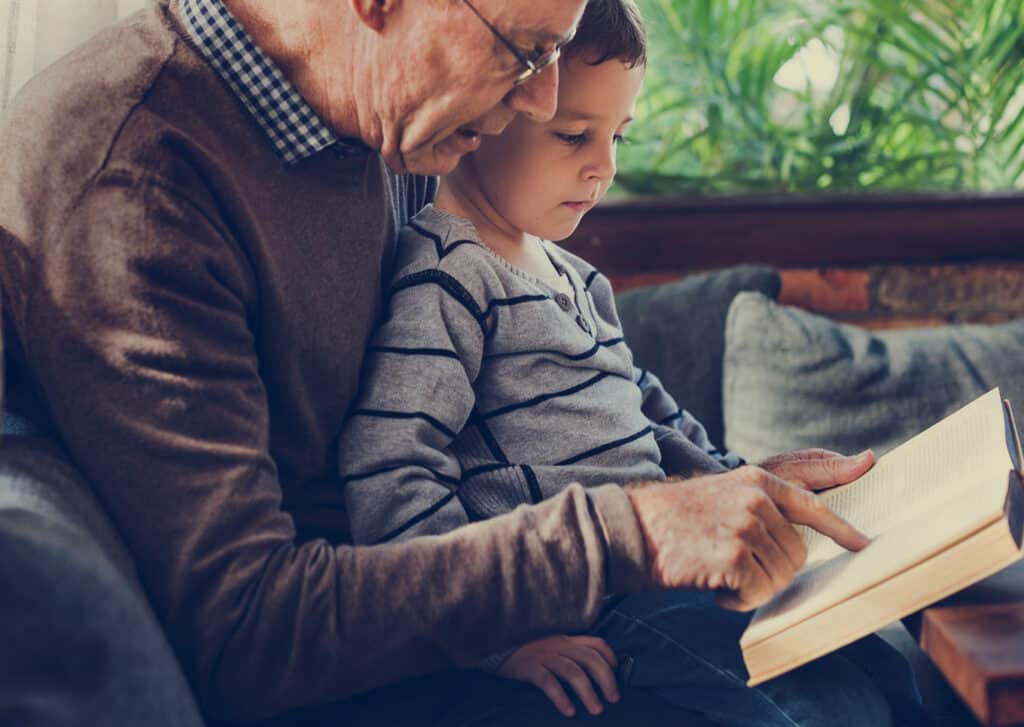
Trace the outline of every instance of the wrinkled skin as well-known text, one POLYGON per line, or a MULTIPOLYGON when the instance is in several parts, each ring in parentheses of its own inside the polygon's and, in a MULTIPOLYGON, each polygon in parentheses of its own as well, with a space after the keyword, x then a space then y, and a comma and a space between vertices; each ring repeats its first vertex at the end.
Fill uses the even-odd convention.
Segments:
POLYGON ((874 465, 873 453, 867 452, 852 458, 821 450, 805 450, 775 456, 758 467, 746 466, 727 473, 630 487, 628 491, 645 537, 651 576, 657 588, 693 588, 717 590, 720 605, 735 610, 752 610, 788 585, 807 558, 806 548, 792 523, 805 524, 827 535, 849 550, 865 548, 869 539, 823 505, 813 492, 855 480, 874 465))

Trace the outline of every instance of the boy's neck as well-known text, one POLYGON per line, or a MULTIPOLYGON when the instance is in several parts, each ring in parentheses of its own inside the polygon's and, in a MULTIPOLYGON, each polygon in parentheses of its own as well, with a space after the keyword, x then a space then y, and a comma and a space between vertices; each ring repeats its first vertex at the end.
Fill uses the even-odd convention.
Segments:
MULTIPOLYGON (((460 191, 465 188, 449 176, 441 185, 434 203, 436 208, 446 213, 466 219, 473 224, 484 245, 516 267, 565 292, 572 292, 571 286, 555 267, 542 247, 538 238, 521 230, 516 229, 503 219, 479 192, 465 194, 460 191)), ((472 190, 480 190, 477 186, 471 185, 472 190)))
POLYGON ((443 180, 433 204, 439 210, 468 220, 473 224, 484 243, 501 254, 508 252, 514 254, 532 242, 535 238, 521 230, 516 229, 505 220, 501 216, 479 191, 479 187, 473 185, 474 192, 463 192, 465 187, 459 180, 448 177, 443 180))

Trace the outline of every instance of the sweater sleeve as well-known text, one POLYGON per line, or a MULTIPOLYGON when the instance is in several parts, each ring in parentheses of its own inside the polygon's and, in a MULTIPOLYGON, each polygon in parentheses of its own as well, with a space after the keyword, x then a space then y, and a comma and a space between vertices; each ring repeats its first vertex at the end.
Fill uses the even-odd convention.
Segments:
POLYGON ((400 273, 390 287, 387 318, 375 333, 364 362, 360 398, 347 420, 339 445, 339 458, 352 537, 357 544, 376 543, 422 535, 445 533, 470 521, 457 493, 463 469, 448 447, 468 421, 475 402, 473 383, 480 369, 487 324, 471 294, 453 275, 436 268, 400 273))
POLYGON ((32 267, 4 264, 5 290, 18 300, 10 310, 30 366, 72 459, 90 481, 132 553, 155 610, 207 714, 217 720, 259 720, 308 704, 325 703, 427 672, 476 664, 489 654, 547 632, 583 629, 596 617, 606 594, 646 587, 643 537, 627 497, 619 487, 570 488, 544 502, 442 535, 371 547, 335 546, 321 539, 298 542, 292 518, 282 508, 282 489, 270 450, 268 393, 256 353, 259 296, 250 262, 233 241, 231 229, 166 185, 124 172, 100 174, 80 197, 32 267))
MULTIPOLYGON (((661 454, 661 466, 667 475, 685 475, 724 471, 744 464, 742 459, 731 453, 722 452, 711 443, 702 424, 687 411, 682 410, 653 373, 633 366, 633 380, 642 391, 642 411, 650 422, 661 454)), ((617 338, 623 335, 612 287, 607 277, 581 258, 569 256, 586 282, 586 288, 597 314, 612 330, 604 337, 617 338)))
POLYGON ((634 367, 634 380, 642 391, 642 411, 651 423, 662 457, 662 467, 668 475, 686 475, 702 472, 725 471, 745 464, 742 458, 730 452, 722 452, 710 440, 702 424, 688 411, 681 409, 669 393, 665 390, 657 376, 647 370, 634 367))

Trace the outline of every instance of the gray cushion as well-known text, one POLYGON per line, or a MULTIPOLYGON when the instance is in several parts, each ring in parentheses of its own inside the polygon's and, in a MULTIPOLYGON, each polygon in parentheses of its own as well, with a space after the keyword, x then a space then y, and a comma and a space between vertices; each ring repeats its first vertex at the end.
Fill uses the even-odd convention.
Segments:
POLYGON ((634 354, 637 365, 653 371, 682 407, 692 413, 705 427, 712 442, 721 447, 723 440, 723 421, 721 391, 722 358, 724 345, 724 325, 729 305, 739 291, 759 291, 773 298, 777 296, 781 285, 778 272, 769 266, 738 266, 717 271, 688 276, 680 281, 627 292, 617 296, 617 304, 626 339, 634 354))
POLYGON ((1016 406, 1019 418, 1024 412, 1024 320, 991 326, 971 325, 872 332, 796 308, 779 305, 761 295, 745 292, 734 299, 726 323, 723 397, 727 447, 753 462, 782 451, 819 446, 850 454, 870 447, 882 454, 996 385, 1016 406))
POLYGON ((0 446, 0 594, 0 725, 87 725, 100 727, 130 725, 198 727, 203 724, 190 689, 136 579, 131 560, 93 496, 54 446, 38 440, 10 435, 0 446))

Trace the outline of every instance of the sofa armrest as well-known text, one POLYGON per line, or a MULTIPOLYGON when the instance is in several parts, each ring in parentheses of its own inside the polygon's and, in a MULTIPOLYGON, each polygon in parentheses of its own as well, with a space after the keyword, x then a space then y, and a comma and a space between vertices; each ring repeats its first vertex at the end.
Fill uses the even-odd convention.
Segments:
POLYGON ((43 439, 8 435, 0 445, 0 603, 0 723, 26 725, 87 725, 101 727, 134 724, 198 727, 203 723, 187 682, 139 584, 130 556, 85 482, 66 461, 58 448, 43 439))

